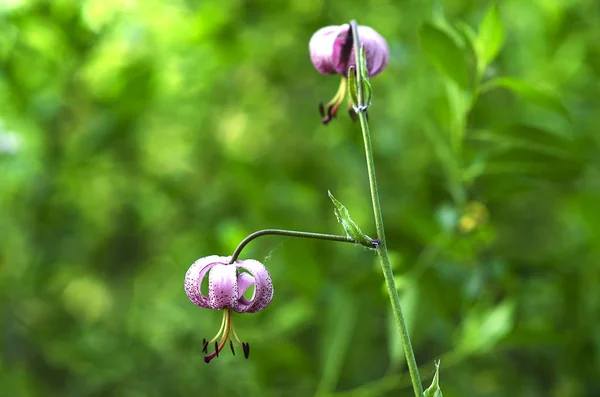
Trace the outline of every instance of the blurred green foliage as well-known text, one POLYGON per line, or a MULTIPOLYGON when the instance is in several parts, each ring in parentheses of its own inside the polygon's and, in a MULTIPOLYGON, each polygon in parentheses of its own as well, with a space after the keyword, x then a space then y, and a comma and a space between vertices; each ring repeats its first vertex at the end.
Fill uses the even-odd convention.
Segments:
POLYGON ((600 133, 600 3, 595 0, 504 0, 497 3, 469 0, 433 2, 378 0, 367 2, 306 1, 1 0, 0 17, 0 394, 14 396, 387 396, 412 394, 378 264, 372 252, 346 244, 268 237, 253 242, 241 255, 265 261, 275 282, 275 298, 267 311, 234 317, 239 336, 253 345, 250 360, 225 354, 207 366, 203 361, 202 338, 215 334, 221 314, 194 307, 183 293, 183 275, 196 258, 213 254, 228 255, 249 232, 270 227, 342 234, 326 192, 331 188, 368 235, 374 232, 360 130, 344 114, 324 128, 316 105, 331 98, 340 80, 315 73, 308 57, 308 40, 317 28, 354 19, 379 31, 390 44, 391 60, 386 71, 372 80, 374 94, 370 117, 388 243, 424 384, 430 385, 436 359, 441 358, 439 383, 445 396, 600 396, 600 133))

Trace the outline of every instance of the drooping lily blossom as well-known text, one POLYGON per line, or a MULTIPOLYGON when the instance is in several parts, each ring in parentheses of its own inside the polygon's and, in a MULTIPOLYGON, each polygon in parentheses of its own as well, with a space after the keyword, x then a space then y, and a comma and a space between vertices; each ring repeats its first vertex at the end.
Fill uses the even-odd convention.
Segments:
MULTIPOLYGON (((309 43, 310 58, 317 71, 322 74, 340 74, 342 78, 339 90, 331 101, 327 105, 320 104, 319 107, 323 120, 326 125, 336 114, 345 96, 347 85, 347 79, 349 68, 356 65, 352 34, 349 23, 339 26, 328 26, 320 29, 314 33, 309 43)), ((368 73, 371 78, 384 70, 389 60, 389 49, 387 43, 383 37, 373 29, 367 26, 358 26, 358 33, 360 44, 364 46, 368 73)))
POLYGON ((203 341, 203 352, 207 353, 209 345, 215 344, 215 352, 206 355, 204 359, 207 363, 219 354, 228 341, 234 355, 233 340, 242 347, 245 357, 248 358, 249 352, 249 343, 241 342, 235 331, 232 316, 232 311, 243 313, 247 312, 251 313, 260 311, 267 307, 273 298, 273 287, 270 274, 262 263, 252 259, 236 261, 230 264, 231 257, 213 255, 199 259, 194 262, 186 274, 184 285, 186 293, 190 300, 198 306, 215 310, 223 310, 223 319, 220 329, 212 339, 203 341), (202 282, 208 275, 208 296, 201 291, 202 282), (243 295, 252 285, 254 289, 253 296, 247 300, 243 295))

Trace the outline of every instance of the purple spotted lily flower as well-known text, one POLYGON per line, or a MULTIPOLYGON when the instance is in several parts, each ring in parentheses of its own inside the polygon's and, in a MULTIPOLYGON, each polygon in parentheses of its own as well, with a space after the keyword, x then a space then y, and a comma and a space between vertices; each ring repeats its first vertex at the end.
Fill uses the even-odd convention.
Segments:
MULTIPOLYGON (((328 26, 320 29, 314 33, 309 43, 310 58, 317 71, 322 74, 342 74, 342 81, 338 91, 332 100, 327 105, 319 104, 319 110, 323 118, 322 122, 326 124, 334 117, 344 99, 347 87, 347 77, 350 66, 356 66, 351 29, 349 23, 339 26, 328 26)), ((364 45, 366 58, 367 70, 370 77, 375 76, 385 69, 389 60, 389 49, 385 39, 373 29, 367 26, 358 26, 358 33, 361 44, 364 45)), ((353 115, 352 108, 349 102, 349 113, 353 115)))
POLYGON ((273 287, 271 278, 269 273, 263 264, 255 260, 238 260, 230 264, 231 257, 213 255, 201 258, 194 262, 186 274, 184 284, 186 294, 193 303, 203 308, 209 308, 215 310, 223 310, 223 318, 221 326, 216 335, 210 340, 203 339, 203 353, 207 353, 208 346, 215 343, 215 351, 203 357, 207 364, 215 357, 217 357, 228 341, 232 352, 235 356, 232 338, 241 346, 245 357, 249 357, 249 344, 241 342, 235 331, 232 316, 232 311, 240 313, 251 313, 260 311, 267 307, 273 298, 273 287), (202 280, 208 275, 208 296, 201 291, 202 280), (252 285, 254 289, 253 296, 249 299, 245 298, 244 294, 252 285))

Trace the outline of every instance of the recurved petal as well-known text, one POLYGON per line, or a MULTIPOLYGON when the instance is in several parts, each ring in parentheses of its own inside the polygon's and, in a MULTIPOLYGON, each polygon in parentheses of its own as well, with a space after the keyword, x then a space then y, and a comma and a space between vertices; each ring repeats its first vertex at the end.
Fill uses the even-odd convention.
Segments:
POLYGON ((236 264, 218 264, 213 266, 209 274, 209 284, 208 288, 209 298, 209 307, 216 310, 222 309, 226 307, 230 307, 235 310, 238 308, 238 295, 237 272, 236 264))
POLYGON ((367 65, 369 76, 374 76, 380 73, 387 65, 389 61, 389 49, 386 40, 378 33, 373 29, 367 26, 359 26, 358 30, 361 43, 364 44, 367 61, 367 65))
POLYGON ((195 304, 206 309, 210 307, 208 297, 202 294, 201 289, 202 280, 206 274, 206 272, 216 265, 222 263, 228 263, 230 258, 216 255, 212 255, 196 260, 191 266, 185 275, 184 286, 185 291, 189 299, 195 304))
POLYGON ((255 278, 251 274, 244 272, 238 274, 238 292, 239 296, 238 303, 238 308, 239 312, 243 312, 247 311, 250 306, 252 305, 255 294, 254 290, 253 295, 250 300, 246 299, 243 295, 247 290, 251 286, 255 284, 255 278))
MULTIPOLYGON (((254 277, 254 286, 255 288, 253 297, 250 300, 247 306, 242 300, 242 304, 234 311, 241 312, 257 312, 267 307, 272 299, 274 290, 271 278, 269 273, 263 264, 255 260, 249 259, 237 262, 236 263, 239 267, 248 271, 254 277)), ((243 272, 240 276, 245 277, 243 272)))
MULTIPOLYGON (((367 26, 358 25, 358 34, 362 45, 364 45, 368 71, 370 78, 380 73, 387 66, 389 59, 389 49, 387 43, 383 37, 373 29, 367 26)), ((356 65, 354 47, 351 52, 348 67, 356 65)))
POLYGON ((339 36, 348 30, 347 25, 340 26, 328 26, 320 29, 314 33, 309 42, 309 49, 311 61, 318 72, 324 74, 335 74, 342 72, 336 69, 336 56, 334 53, 335 49, 339 47, 335 45, 339 40, 339 36))
POLYGON ((353 47, 351 37, 350 24, 345 24, 338 27, 339 31, 337 36, 333 44, 333 50, 331 60, 333 68, 337 73, 347 76, 349 67, 352 63, 353 59, 351 56, 353 53, 353 47))

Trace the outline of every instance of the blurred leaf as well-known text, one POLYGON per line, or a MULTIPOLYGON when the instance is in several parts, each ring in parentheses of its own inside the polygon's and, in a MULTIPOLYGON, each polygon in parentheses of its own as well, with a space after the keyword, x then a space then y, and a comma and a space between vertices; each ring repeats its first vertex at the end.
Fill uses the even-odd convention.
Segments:
POLYGON ((274 313, 269 322, 267 328, 270 329, 276 329, 279 333, 284 334, 290 332, 295 332, 305 326, 311 321, 311 317, 313 314, 313 310, 309 301, 305 299, 292 299, 280 303, 280 310, 274 313))
POLYGON ((442 393, 439 384, 439 369, 440 361, 435 362, 435 372, 431 385, 424 392, 424 397, 442 397, 442 393))
POLYGON ((497 4, 494 4, 489 8, 482 21, 479 27, 478 48, 480 62, 478 68, 481 74, 484 68, 492 62, 502 48, 504 41, 504 27, 500 17, 497 4))
POLYGON ((455 28, 461 39, 463 40, 465 48, 463 50, 469 71, 478 71, 478 64, 480 61, 480 57, 478 49, 478 39, 476 31, 469 25, 461 21, 455 22, 455 28))
POLYGON ((584 170, 586 154, 582 152, 581 146, 571 139, 535 126, 523 124, 512 124, 495 131, 480 130, 472 131, 469 135, 469 143, 478 149, 479 156, 474 158, 470 164, 463 172, 463 180, 470 181, 484 175, 505 175, 509 176, 504 184, 524 183, 524 180, 518 181, 513 177, 529 178, 529 182, 539 181, 562 182, 570 182, 576 179, 584 170))
POLYGON ((96 322, 109 312, 113 304, 113 300, 110 289, 100 280, 89 277, 85 277, 72 280, 65 288, 63 294, 63 303, 67 311, 80 320, 86 322, 96 322))
POLYGON ((422 130, 433 146, 433 151, 436 155, 438 161, 445 176, 448 190, 451 194, 456 202, 462 201, 465 192, 461 182, 461 171, 458 162, 458 157, 452 149, 450 144, 446 142, 446 139, 443 134, 433 127, 427 126, 422 130))
MULTIPOLYGON (((395 276, 394 280, 400 297, 400 301, 407 327, 410 335, 412 335, 415 328, 415 323, 419 308, 420 290, 419 284, 417 280, 404 276, 395 276)), ((405 361, 405 354, 404 349, 396 321, 393 313, 390 309, 388 312, 388 342, 391 365, 395 368, 399 368, 405 361)), ((385 285, 382 289, 385 294, 385 285)))
POLYGON ((328 194, 335 207, 334 212, 338 221, 343 227, 348 237, 352 238, 356 241, 366 246, 372 245, 375 241, 362 232, 358 225, 354 222, 350 216, 349 212, 344 205, 335 198, 329 190, 328 194))
POLYGON ((477 33, 471 26, 467 24, 462 21, 457 21, 455 24, 456 31, 460 34, 461 38, 465 41, 465 43, 469 48, 471 50, 476 54, 477 50, 477 42, 478 40, 477 33))
POLYGON ((516 148, 537 152, 562 159, 577 159, 581 154, 577 150, 572 140, 567 138, 535 126, 523 124, 511 124, 496 131, 480 130, 471 131, 469 135, 469 140, 487 143, 497 150, 499 149, 516 148))
POLYGON ((506 300, 500 304, 483 312, 476 310, 469 312, 463 324, 458 345, 458 350, 465 354, 482 353, 490 350, 503 338, 511 331, 514 325, 514 315, 515 305, 513 301, 506 300))
POLYGON ((489 157, 488 162, 485 168, 484 174, 514 174, 532 177, 533 178, 559 182, 563 181, 566 182, 572 181, 579 175, 582 170, 583 164, 580 159, 569 160, 567 159, 557 159, 556 156, 542 153, 533 152, 529 150, 514 148, 493 155, 489 157))
POLYGON ((419 36, 421 45, 432 64, 443 74, 464 89, 468 88, 469 84, 469 70, 465 59, 465 55, 463 51, 452 37, 443 30, 427 22, 420 27, 419 36))
POLYGON ((356 327, 357 313, 357 305, 354 297, 343 290, 339 288, 335 288, 331 291, 330 304, 326 309, 329 313, 325 317, 327 321, 326 332, 323 338, 323 353, 321 358, 323 367, 321 379, 317 388, 316 396, 324 394, 335 390, 341 374, 345 357, 349 349, 351 339, 356 327))
POLYGON ((558 97, 555 95, 539 88, 528 82, 513 78, 505 77, 493 81, 489 86, 496 87, 494 86, 505 87, 527 101, 553 112, 561 116, 568 121, 572 121, 569 112, 558 97))

